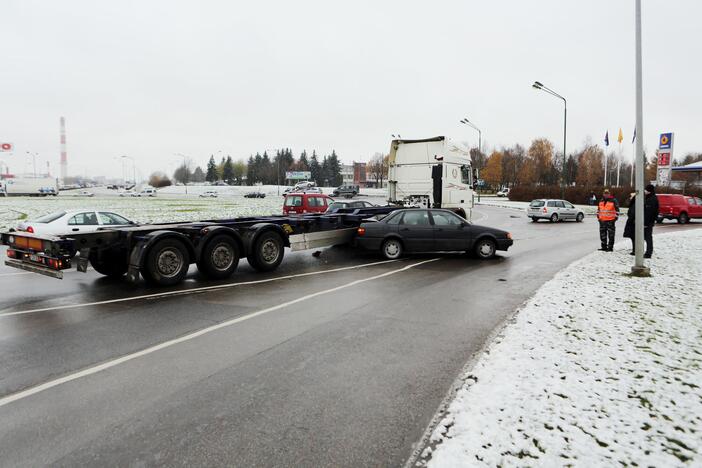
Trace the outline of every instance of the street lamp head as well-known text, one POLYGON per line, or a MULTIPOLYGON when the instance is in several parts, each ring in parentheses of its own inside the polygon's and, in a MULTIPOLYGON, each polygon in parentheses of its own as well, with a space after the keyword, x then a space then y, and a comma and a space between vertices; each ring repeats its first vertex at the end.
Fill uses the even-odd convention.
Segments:
POLYGON ((538 90, 542 89, 541 86, 540 86, 535 83, 531 86, 534 88, 538 90))
POLYGON ((535 87, 539 87, 540 88, 544 86, 543 84, 537 81, 534 82, 535 87))

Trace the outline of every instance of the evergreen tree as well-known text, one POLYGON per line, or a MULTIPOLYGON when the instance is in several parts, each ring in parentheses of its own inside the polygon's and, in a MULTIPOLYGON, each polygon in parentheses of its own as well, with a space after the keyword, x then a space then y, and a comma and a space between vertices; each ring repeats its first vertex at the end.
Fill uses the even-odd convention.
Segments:
POLYGON ((265 150, 261 160, 261 166, 259 172, 260 176, 260 181, 264 184, 268 185, 271 184, 275 184, 275 173, 269 156, 265 150))
POLYGON ((315 182, 317 185, 321 185, 320 183, 321 169, 316 153, 314 149, 310 161, 309 166, 311 173, 311 180, 315 182))
POLYGON ((321 172, 320 176, 321 182, 320 186, 328 186, 330 183, 330 175, 329 158, 326 156, 324 156, 321 166, 321 172))
POLYGON ((309 171, 309 162, 307 157, 307 153, 304 149, 300 155, 298 163, 298 167, 300 171, 309 171))
POLYGON ((232 182, 234 178, 234 170, 232 158, 228 156, 223 166, 222 178, 228 185, 232 182))
POLYGON ((218 179, 217 166, 213 154, 207 164, 207 170, 205 180, 209 182, 216 182, 218 179))
POLYGON ((201 183, 205 181, 206 180, 206 176, 204 172, 201 167, 198 166, 193 173, 192 177, 192 181, 194 182, 201 183))
POLYGON ((329 183, 333 186, 338 186, 342 184, 341 167, 340 163, 334 149, 328 159, 328 173, 329 183))
POLYGON ((255 161, 253 156, 250 156, 248 160, 247 170, 246 172, 247 180, 247 184, 249 185, 253 184, 256 178, 256 172, 255 161))

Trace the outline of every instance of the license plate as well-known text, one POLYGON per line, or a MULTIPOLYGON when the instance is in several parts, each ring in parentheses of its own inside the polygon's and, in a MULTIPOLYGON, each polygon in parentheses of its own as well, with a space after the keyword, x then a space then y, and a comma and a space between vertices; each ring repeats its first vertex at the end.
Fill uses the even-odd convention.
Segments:
POLYGON ((34 262, 41 262, 41 260, 39 256, 38 255, 30 254, 30 260, 34 262))

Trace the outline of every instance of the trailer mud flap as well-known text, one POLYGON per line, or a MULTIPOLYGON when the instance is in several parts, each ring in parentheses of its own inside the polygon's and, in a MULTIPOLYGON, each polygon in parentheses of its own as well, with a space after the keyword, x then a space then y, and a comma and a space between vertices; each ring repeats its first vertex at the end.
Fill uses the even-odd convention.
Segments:
POLYGON ((77 271, 85 273, 87 272, 87 270, 89 259, 89 255, 90 249, 85 248, 81 249, 78 257, 77 258, 77 271))

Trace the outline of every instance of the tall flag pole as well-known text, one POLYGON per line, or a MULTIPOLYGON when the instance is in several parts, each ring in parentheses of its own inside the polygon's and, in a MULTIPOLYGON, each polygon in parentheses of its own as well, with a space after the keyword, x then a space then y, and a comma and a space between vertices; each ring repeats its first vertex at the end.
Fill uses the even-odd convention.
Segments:
POLYGON ((616 184, 618 188, 620 185, 620 173, 621 165, 622 153, 622 149, 623 135, 621 127, 620 127, 618 136, 619 148, 619 153, 617 169, 617 182, 616 184))
POLYGON ((634 187, 634 179, 635 155, 635 148, 634 144, 636 140, 636 127, 635 127, 633 132, 632 143, 632 156, 631 169, 630 182, 630 186, 634 187))
POLYGON ((609 142, 608 131, 607 129, 604 140, 605 145, 604 158, 604 185, 606 188, 607 184, 607 174, 608 170, 607 159, 607 147, 609 146, 609 142))

